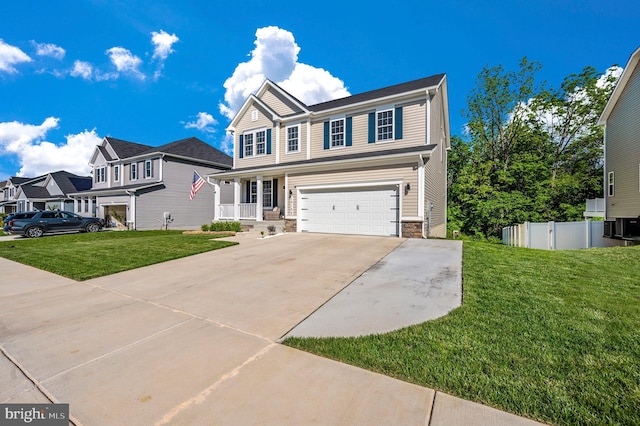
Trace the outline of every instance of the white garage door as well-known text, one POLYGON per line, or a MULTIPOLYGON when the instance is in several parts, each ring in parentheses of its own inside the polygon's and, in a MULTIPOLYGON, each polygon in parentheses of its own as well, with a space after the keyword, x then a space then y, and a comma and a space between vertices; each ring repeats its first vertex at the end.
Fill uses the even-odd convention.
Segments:
POLYGON ((358 188, 339 190, 313 190, 301 191, 300 208, 300 230, 306 232, 334 233, 389 236, 399 236, 399 199, 397 186, 390 187, 358 188))

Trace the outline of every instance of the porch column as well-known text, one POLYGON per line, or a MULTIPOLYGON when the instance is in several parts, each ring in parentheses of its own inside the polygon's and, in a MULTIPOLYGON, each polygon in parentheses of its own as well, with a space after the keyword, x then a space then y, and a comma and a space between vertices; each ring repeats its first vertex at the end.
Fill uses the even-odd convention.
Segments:
POLYGON ((263 211, 262 213, 263 205, 263 187, 262 176, 258 175, 256 178, 257 186, 256 190, 257 192, 256 217, 256 221, 263 221, 263 211))
POLYGON ((73 197, 74 207, 74 211, 75 213, 79 213, 78 205, 78 201, 77 197, 73 197))
POLYGON ((233 184, 234 188, 234 221, 239 221, 240 215, 239 217, 240 211, 240 195, 241 191, 240 180, 239 178, 235 178, 233 184))
POLYGON ((220 215, 220 187, 219 180, 217 179, 213 179, 214 198, 213 213, 213 220, 215 221, 219 219, 220 215))

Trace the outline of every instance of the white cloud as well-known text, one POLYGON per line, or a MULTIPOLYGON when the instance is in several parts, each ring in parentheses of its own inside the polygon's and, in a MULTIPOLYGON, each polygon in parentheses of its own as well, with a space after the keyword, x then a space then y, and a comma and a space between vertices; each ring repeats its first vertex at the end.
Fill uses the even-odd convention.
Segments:
POLYGON ((63 59, 66 53, 65 49, 54 44, 48 43, 38 43, 34 41, 32 42, 36 49, 36 54, 39 56, 43 56, 52 57, 59 60, 63 59))
POLYGON ((96 134, 95 130, 82 132, 77 134, 67 135, 65 143, 57 144, 43 140, 48 131, 57 127, 60 119, 53 117, 48 117, 42 124, 38 125, 21 123, 16 121, 0 123, 0 148, 3 155, 14 155, 18 157, 21 167, 17 175, 21 176, 34 177, 50 172, 62 170, 81 175, 87 175, 90 170, 88 163, 95 147, 101 142, 101 138, 96 134))
POLYGON ((74 63, 73 69, 71 70, 70 75, 74 77, 78 77, 82 78, 86 80, 91 80, 93 73, 93 65, 88 62, 81 61, 77 59, 74 63))
POLYGON ((20 49, 14 46, 10 45, 6 43, 0 38, 0 72, 16 73, 18 72, 14 65, 25 62, 31 62, 32 60, 29 56, 20 49))
POLYGON ((256 33, 255 48, 251 53, 251 57, 249 61, 238 64, 232 76, 227 79, 223 85, 226 90, 223 103, 219 104, 220 112, 231 120, 250 94, 255 93, 265 79, 270 79, 297 98, 303 102, 309 105, 350 95, 343 81, 333 76, 326 70, 298 62, 298 55, 300 48, 296 43, 292 33, 274 26, 257 29, 256 33))
POLYGON ((145 77, 138 69, 143 61, 138 57, 132 54, 129 50, 122 47, 112 47, 105 52, 109 57, 111 61, 119 73, 129 74, 134 76, 144 81, 145 77))
POLYGON ((204 112, 199 112, 196 121, 186 122, 184 127, 187 129, 194 128, 199 130, 205 133, 215 133, 215 127, 218 123, 211 114, 204 112))
POLYGON ((171 48, 173 44, 179 41, 179 38, 174 34, 169 34, 163 30, 160 30, 160 32, 152 32, 152 43, 154 46, 154 51, 152 59, 158 59, 162 61, 166 60, 169 55, 175 51, 171 48))

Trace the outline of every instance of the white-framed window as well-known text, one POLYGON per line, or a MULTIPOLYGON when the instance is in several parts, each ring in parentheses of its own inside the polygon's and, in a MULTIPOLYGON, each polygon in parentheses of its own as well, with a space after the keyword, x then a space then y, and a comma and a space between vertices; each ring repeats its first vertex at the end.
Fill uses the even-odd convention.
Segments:
POLYGON ((120 180, 120 165, 115 165, 113 171, 114 169, 114 182, 119 182, 120 180))
POLYGON ((106 167, 104 166, 99 166, 101 167, 97 167, 96 166, 94 179, 95 183, 105 182, 106 180, 106 167))
POLYGON ((608 173, 607 185, 608 191, 608 193, 607 191, 609 197, 613 197, 615 195, 615 191, 614 172, 612 171, 608 173))
POLYGON ((243 157, 247 157, 260 156, 270 154, 270 147, 267 145, 271 142, 267 140, 268 132, 265 128, 261 130, 255 130, 242 134, 243 142, 243 157))
POLYGON ((251 133, 249 134, 245 134, 244 137, 244 156, 246 157, 250 157, 254 155, 253 147, 254 149, 253 140, 253 136, 255 136, 251 133))
POLYGON ((394 131, 393 124, 394 120, 393 113, 393 109, 388 109, 390 110, 378 111, 376 114, 376 127, 377 141, 381 141, 390 140, 394 139, 394 131))
POLYGON ((298 125, 287 127, 287 152, 298 152, 300 147, 299 146, 299 133, 300 126, 298 125))
POLYGON ((147 179, 153 177, 153 164, 152 160, 146 160, 145 163, 144 175, 145 179, 147 179))
POLYGON ((256 141, 256 155, 264 155, 266 152, 266 132, 263 130, 255 133, 256 141))
POLYGON ((251 183, 250 181, 250 198, 249 202, 252 203, 257 203, 257 183, 256 181, 252 181, 251 183))
POLYGON ((272 181, 270 180, 265 180, 267 181, 263 181, 263 207, 272 207, 272 192, 273 194, 272 187, 272 181))
POLYGON ((89 199, 87 196, 84 201, 84 211, 86 214, 89 210, 89 199))
POLYGON ((130 168, 130 180, 137 180, 138 178, 138 172, 137 163, 131 163, 130 168))
POLYGON ((344 119, 337 119, 339 120, 334 120, 330 122, 330 148, 344 147, 345 143, 345 128, 344 119))

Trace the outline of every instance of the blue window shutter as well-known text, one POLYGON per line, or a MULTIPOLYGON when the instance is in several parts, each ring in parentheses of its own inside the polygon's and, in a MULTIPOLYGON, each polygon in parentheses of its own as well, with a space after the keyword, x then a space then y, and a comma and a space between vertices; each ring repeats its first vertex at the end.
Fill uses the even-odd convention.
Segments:
POLYGON ((371 112, 370 114, 369 112, 368 123, 368 143, 375 143, 376 139, 376 116, 375 118, 376 113, 375 112, 371 112))
POLYGON ((244 148, 243 135, 239 135, 239 158, 243 158, 244 154, 244 148))
POLYGON ((324 149, 326 150, 330 148, 330 125, 329 121, 325 121, 327 122, 324 122, 324 149))
POLYGON ((352 146, 352 117, 347 117, 346 120, 346 146, 352 146))
POLYGON ((266 132, 266 152, 267 154, 271 154, 272 152, 271 145, 271 141, 272 129, 267 129, 266 132))
POLYGON ((402 139, 403 135, 403 111, 402 107, 397 107, 396 106, 394 116, 395 114, 394 120, 395 118, 395 133, 394 138, 397 139, 402 139))

